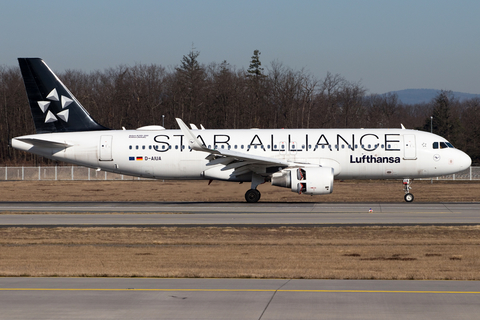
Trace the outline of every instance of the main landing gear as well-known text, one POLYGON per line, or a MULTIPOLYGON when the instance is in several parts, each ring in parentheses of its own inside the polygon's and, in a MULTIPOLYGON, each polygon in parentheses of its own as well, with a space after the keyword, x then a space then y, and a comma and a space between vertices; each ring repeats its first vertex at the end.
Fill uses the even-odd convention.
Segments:
POLYGON ((255 203, 259 201, 261 196, 261 192, 256 189, 258 185, 263 183, 265 182, 265 178, 264 177, 254 173, 252 173, 251 188, 245 194, 245 198, 247 202, 251 203, 255 203))
POLYGON ((410 185, 410 179, 403 179, 403 183, 405 195, 404 198, 406 202, 412 202, 414 199, 414 195, 409 192, 411 188, 410 185))
POLYGON ((245 194, 245 198, 247 202, 251 203, 255 203, 258 202, 261 196, 261 193, 256 189, 249 189, 245 194))

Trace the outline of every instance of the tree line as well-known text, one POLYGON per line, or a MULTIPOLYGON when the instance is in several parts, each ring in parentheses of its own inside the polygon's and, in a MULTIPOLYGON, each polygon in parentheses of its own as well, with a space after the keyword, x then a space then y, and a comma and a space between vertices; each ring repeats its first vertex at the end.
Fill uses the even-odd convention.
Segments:
MULTIPOLYGON (((111 129, 132 129, 151 124, 162 125, 163 121, 167 129, 177 129, 175 118, 180 117, 187 123, 201 124, 206 128, 380 128, 399 128, 401 123, 408 128, 435 132, 444 137, 457 147, 467 152, 476 164, 480 162, 480 98, 461 101, 453 96, 452 91, 440 91, 431 102, 412 105, 403 104, 395 94, 368 94, 368 90, 359 82, 352 82, 337 74, 327 73, 324 78, 317 78, 306 70, 294 70, 277 61, 272 62, 267 68, 262 67, 259 50, 254 50, 248 70, 238 69, 227 62, 202 64, 198 60, 199 52, 192 49, 176 67, 139 64, 132 66, 121 65, 113 68, 88 73, 76 70, 67 70, 57 75, 95 119, 101 124, 111 129)), ((0 160, 3 165, 35 165, 52 164, 52 161, 10 148, 7 141, 12 137, 35 133, 22 78, 18 67, 5 67, 0 67, 0 160)))

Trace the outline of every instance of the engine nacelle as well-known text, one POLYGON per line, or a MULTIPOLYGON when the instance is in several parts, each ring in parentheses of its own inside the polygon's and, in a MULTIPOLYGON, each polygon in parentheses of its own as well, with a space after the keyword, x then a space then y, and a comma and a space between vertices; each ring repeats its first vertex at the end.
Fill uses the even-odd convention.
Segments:
POLYGON ((291 188, 292 192, 296 192, 300 194, 307 194, 311 195, 322 194, 328 194, 333 192, 334 169, 330 167, 310 167, 304 168, 286 169, 273 174, 271 180, 271 185, 283 187, 291 188))

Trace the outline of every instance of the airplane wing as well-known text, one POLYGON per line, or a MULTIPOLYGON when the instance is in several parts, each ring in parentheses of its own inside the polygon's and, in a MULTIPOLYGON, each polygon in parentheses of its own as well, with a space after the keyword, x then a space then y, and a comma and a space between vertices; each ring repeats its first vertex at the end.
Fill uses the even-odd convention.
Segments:
MULTIPOLYGON (((234 169, 234 175, 238 176, 249 172, 253 172, 262 175, 266 175, 266 168, 274 168, 273 171, 279 171, 289 166, 291 164, 284 160, 248 154, 231 150, 223 149, 209 149, 198 140, 193 133, 181 119, 175 118, 178 124, 186 138, 189 147, 193 150, 209 153, 207 157, 209 161, 208 166, 223 165, 222 171, 234 169)), ((268 175, 272 173, 271 171, 268 175)))

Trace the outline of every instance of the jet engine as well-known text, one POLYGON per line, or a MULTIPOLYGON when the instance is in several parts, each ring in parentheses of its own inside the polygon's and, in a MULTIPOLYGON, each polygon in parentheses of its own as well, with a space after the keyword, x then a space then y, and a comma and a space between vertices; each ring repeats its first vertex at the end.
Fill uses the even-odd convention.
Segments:
POLYGON ((292 192, 296 192, 299 194, 307 194, 311 195, 326 194, 332 193, 333 189, 334 169, 330 167, 303 167, 301 168, 287 169, 274 173, 271 178, 271 184, 275 186, 290 188, 292 192))

